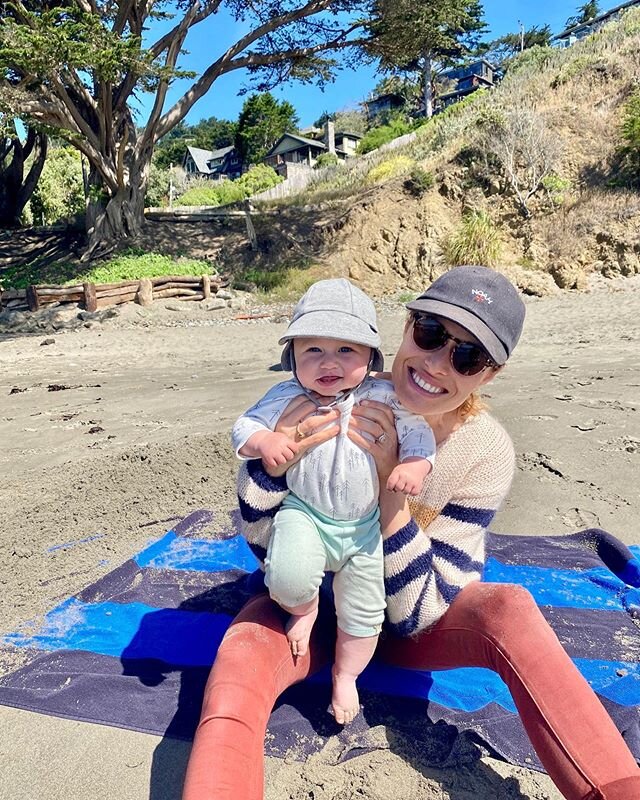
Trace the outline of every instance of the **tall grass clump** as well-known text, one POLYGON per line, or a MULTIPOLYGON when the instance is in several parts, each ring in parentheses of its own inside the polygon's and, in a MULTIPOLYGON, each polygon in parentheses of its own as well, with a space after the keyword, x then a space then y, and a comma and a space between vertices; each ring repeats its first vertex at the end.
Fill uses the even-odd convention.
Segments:
POLYGON ((502 244, 499 232, 491 218, 484 211, 472 211, 464 215, 462 222, 457 231, 446 240, 443 248, 446 261, 451 266, 474 264, 489 266, 494 266, 498 263, 501 252, 502 244))

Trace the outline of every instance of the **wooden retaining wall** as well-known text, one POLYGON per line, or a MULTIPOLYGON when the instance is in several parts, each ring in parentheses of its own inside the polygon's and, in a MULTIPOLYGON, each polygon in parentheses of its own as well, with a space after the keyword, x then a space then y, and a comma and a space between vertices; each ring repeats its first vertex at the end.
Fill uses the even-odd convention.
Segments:
POLYGON ((144 306, 149 305, 155 300, 174 298, 180 300, 204 300, 216 294, 219 289, 230 285, 228 276, 166 276, 107 284, 84 283, 70 286, 42 285, 32 285, 24 289, 0 289, 0 308, 35 311, 55 303, 80 303, 90 312, 109 306, 130 302, 136 302, 144 306))

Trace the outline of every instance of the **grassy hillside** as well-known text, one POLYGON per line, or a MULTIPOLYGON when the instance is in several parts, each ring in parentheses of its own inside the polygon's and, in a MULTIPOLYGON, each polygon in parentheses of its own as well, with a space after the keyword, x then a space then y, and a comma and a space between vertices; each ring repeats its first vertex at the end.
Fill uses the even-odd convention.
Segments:
MULTIPOLYGON (((322 170, 305 193, 269 206, 279 209, 283 222, 315 208, 318 217, 308 237, 297 240, 298 249, 328 273, 350 276, 374 293, 422 286, 425 280, 451 265, 481 261, 502 267, 525 291, 540 295, 562 288, 583 288, 587 273, 597 271, 608 276, 640 273, 640 202, 637 167, 640 162, 640 119, 627 120, 627 133, 635 131, 639 153, 625 153, 622 127, 625 116, 640 109, 640 10, 633 10, 595 35, 567 49, 537 48, 522 53, 499 86, 489 92, 478 92, 437 116, 405 141, 351 162, 322 170)), ((277 262, 283 251, 272 254, 277 262)), ((270 233, 277 240, 277 226, 270 233)))

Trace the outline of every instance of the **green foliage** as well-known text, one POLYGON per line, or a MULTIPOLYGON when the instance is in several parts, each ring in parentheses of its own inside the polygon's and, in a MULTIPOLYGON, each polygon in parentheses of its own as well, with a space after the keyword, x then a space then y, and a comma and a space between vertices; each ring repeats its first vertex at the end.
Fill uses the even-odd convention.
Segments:
POLYGON ((508 75, 512 76, 519 72, 530 71, 536 73, 546 68, 550 61, 551 57, 557 54, 553 47, 549 46, 545 46, 535 45, 512 58, 509 62, 508 67, 508 75))
POLYGON ((373 166, 366 175, 366 182, 370 184, 381 183, 406 173, 414 167, 415 163, 413 159, 404 155, 395 155, 373 166))
POLYGON ((236 180, 232 182, 244 191, 244 196, 248 197, 259 192, 269 189, 281 182, 284 179, 276 173, 274 169, 264 164, 258 164, 253 166, 236 180))
POLYGON ((514 32, 503 35, 490 43, 484 57, 505 73, 510 69, 514 58, 520 57, 522 53, 534 47, 541 48, 551 47, 551 29, 548 24, 540 27, 534 26, 521 32, 514 32))
POLYGON ((262 160, 268 151, 285 132, 298 130, 298 118, 294 107, 287 101, 277 101, 270 92, 260 94, 253 94, 245 102, 239 117, 236 136, 236 146, 241 154, 244 162, 254 164, 262 160))
POLYGON ((60 147, 49 151, 37 186, 31 198, 31 210, 36 224, 50 225, 67 219, 84 212, 85 203, 81 159, 78 152, 69 148, 60 147))
POLYGON ((206 179, 198 180, 179 197, 175 204, 182 206, 219 206, 241 201, 248 197, 272 187, 283 180, 271 167, 261 164, 253 167, 236 180, 211 181, 206 179))
POLYGON ((372 20, 367 24, 372 37, 368 48, 371 55, 378 59, 382 70, 391 72, 402 71, 414 72, 419 70, 422 76, 423 92, 427 101, 427 116, 431 116, 430 110, 432 73, 436 65, 449 67, 477 50, 480 36, 487 27, 483 19, 483 8, 480 0, 433 0, 429 3, 412 0, 374 0, 372 20))
POLYGON ((636 186, 640 185, 640 89, 635 91, 624 105, 620 130, 620 135, 622 142, 619 152, 621 159, 623 176, 630 185, 636 186))
POLYGON ((207 261, 183 258, 175 259, 170 256, 131 249, 103 263, 97 265, 81 275, 73 278, 67 283, 81 282, 106 283, 156 277, 167 275, 197 275, 212 274, 212 265, 207 261))
POLYGON ((330 166, 334 166, 338 164, 340 160, 335 153, 327 152, 319 155, 314 165, 314 169, 319 169, 330 166))
POLYGON ((433 187, 435 181, 433 173, 417 165, 411 169, 407 178, 404 183, 405 188, 417 197, 423 196, 427 191, 433 187))
POLYGON ((581 54, 572 59, 561 66, 559 71, 551 82, 551 86, 555 89, 567 83, 577 76, 584 73, 594 64, 596 60, 592 54, 581 54))
POLYGON ((148 181, 145 196, 145 207, 160 207, 167 204, 170 188, 170 170, 166 168, 161 168, 157 163, 152 162, 150 168, 148 181))
POLYGON ((551 202, 554 206, 561 206, 565 201, 565 194, 572 189, 572 184, 570 180, 562 177, 552 172, 542 178, 541 185, 546 192, 551 202))
POLYGON ((391 141, 411 131, 414 127, 399 116, 391 120, 389 124, 373 128, 366 133, 363 138, 359 141, 356 152, 361 155, 370 152, 391 141))
POLYGON ((475 211, 465 214, 458 230, 446 240, 444 247, 444 254, 448 264, 452 266, 458 266, 468 264, 476 264, 488 266, 495 266, 500 258, 501 248, 501 241, 499 231, 491 219, 485 212, 475 211))
POLYGON ((600 7, 597 0, 589 0, 577 9, 578 13, 568 18, 565 23, 565 30, 580 24, 588 22, 598 16, 601 12, 600 7))

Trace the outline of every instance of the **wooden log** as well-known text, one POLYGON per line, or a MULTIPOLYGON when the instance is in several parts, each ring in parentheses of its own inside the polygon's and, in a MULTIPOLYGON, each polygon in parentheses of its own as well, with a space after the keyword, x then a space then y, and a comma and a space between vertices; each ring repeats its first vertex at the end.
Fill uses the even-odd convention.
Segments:
POLYGON ((148 306, 152 304, 153 300, 153 285, 151 280, 147 278, 140 279, 138 291, 136 295, 136 302, 142 306, 148 306))
POLYGON ((179 297, 176 299, 183 301, 198 301, 204 299, 204 294, 201 292, 196 292, 192 295, 179 297))
POLYGON ((179 289, 192 290, 196 291, 201 290, 202 287, 201 280, 189 282, 182 282, 168 281, 162 284, 156 284, 154 287, 154 291, 160 291, 166 289, 179 289))
POLYGON ((134 284, 132 284, 115 288, 109 288, 105 290, 102 286, 96 286, 96 295, 98 299, 108 297, 118 297, 128 295, 133 293, 135 295, 138 290, 139 281, 134 284))
POLYGON ((158 290, 154 289, 154 299, 162 299, 170 297, 179 297, 184 296, 186 297, 198 295, 202 295, 202 293, 186 288, 170 288, 166 289, 162 289, 158 290))
POLYGON ((211 279, 209 275, 202 275, 202 284, 203 298, 206 299, 211 296, 211 279))
POLYGON ((3 301, 14 300, 26 300, 26 290, 20 289, 4 289, 2 293, 3 301))
POLYGON ((158 284, 167 282, 182 283, 200 283, 201 276, 164 276, 152 278, 151 280, 154 286, 158 285, 158 284))
POLYGON ((91 283, 83 283, 84 302, 86 310, 90 312, 96 311, 98 307, 97 305, 96 288, 95 284, 91 283))
POLYGON ((29 311, 37 311, 40 307, 37 287, 34 285, 29 285, 26 291, 26 295, 27 303, 29 311))
POLYGON ((64 294, 71 293, 69 294, 82 293, 83 289, 83 284, 78 284, 76 285, 63 286, 57 285, 38 285, 37 287, 39 296, 45 296, 49 294, 64 294))
POLYGON ((113 283, 103 284, 98 284, 96 287, 99 294, 102 291, 109 291, 124 288, 137 289, 140 280, 136 280, 122 281, 113 283))
POLYGON ((45 289, 38 287, 38 295, 40 302, 51 302, 54 300, 66 301, 70 297, 83 296, 83 291, 82 287, 75 287, 68 289, 66 287, 59 290, 45 289))
POLYGON ((132 302, 136 299, 137 292, 131 292, 127 295, 105 296, 97 298, 96 303, 97 309, 115 305, 132 302))
POLYGON ((71 294, 72 293, 66 293, 63 295, 57 296, 53 294, 43 296, 38 292, 40 306, 41 305, 50 305, 58 302, 62 303, 81 302, 84 298, 84 294, 82 291, 71 294))
POLYGON ((258 247, 257 238, 254 225, 251 219, 250 211, 251 207, 248 199, 243 202, 243 208, 245 216, 247 234, 251 251, 257 251, 258 247))

